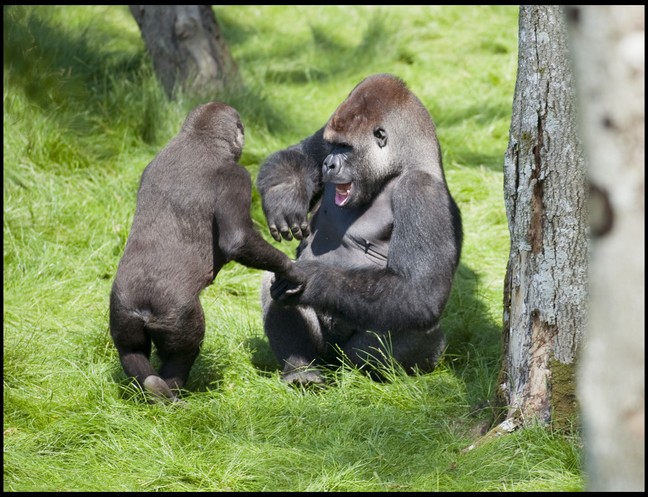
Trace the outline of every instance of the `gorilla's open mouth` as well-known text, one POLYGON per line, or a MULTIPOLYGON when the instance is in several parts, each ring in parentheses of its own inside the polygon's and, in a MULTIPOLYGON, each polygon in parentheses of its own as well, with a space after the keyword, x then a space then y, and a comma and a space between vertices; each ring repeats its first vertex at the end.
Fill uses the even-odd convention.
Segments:
POLYGON ((352 183, 345 183, 341 184, 335 184, 335 205, 342 206, 346 204, 350 197, 351 192, 352 188, 352 183))

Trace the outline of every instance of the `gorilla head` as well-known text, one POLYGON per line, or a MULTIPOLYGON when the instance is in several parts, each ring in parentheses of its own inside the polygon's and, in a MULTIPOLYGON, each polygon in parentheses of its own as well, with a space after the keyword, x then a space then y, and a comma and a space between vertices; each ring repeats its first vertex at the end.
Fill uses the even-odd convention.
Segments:
POLYGON ((433 123, 428 112, 417 97, 407 87, 403 81, 393 75, 378 74, 366 78, 354 88, 345 101, 338 107, 325 126, 323 137, 333 148, 322 164, 323 181, 336 184, 335 204, 342 207, 355 207, 365 204, 374 198, 386 182, 402 173, 405 166, 409 169, 421 167, 437 176, 442 173, 440 167, 433 167, 441 161, 433 123), (418 156, 411 157, 411 150, 417 150, 418 156))
POLYGON ((196 139, 215 140, 221 151, 229 150, 234 161, 238 161, 242 153, 245 141, 244 134, 244 128, 238 112, 233 107, 221 102, 210 102, 194 109, 189 113, 182 125, 182 132, 191 133, 196 139), (233 127, 232 123, 237 123, 233 127))

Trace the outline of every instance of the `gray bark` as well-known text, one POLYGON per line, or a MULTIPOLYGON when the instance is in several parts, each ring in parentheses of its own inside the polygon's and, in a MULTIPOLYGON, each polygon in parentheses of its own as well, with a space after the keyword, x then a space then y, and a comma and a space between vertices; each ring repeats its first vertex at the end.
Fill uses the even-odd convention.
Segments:
POLYGON ((582 127, 592 186, 591 210, 593 239, 590 278, 591 311, 578 372, 578 396, 582 409, 587 491, 645 491, 644 467, 645 421, 645 316, 645 250, 644 236, 645 216, 645 78, 644 6, 575 6, 566 9, 579 96, 582 127))
POLYGON ((585 202, 585 167, 582 148, 576 129, 577 124, 571 67, 567 47, 565 19, 559 6, 520 6, 518 68, 509 141, 504 164, 504 191, 511 241, 504 293, 503 361, 498 390, 499 403, 507 408, 507 423, 513 427, 537 422, 561 427, 576 418, 575 363, 586 319, 587 241, 585 202))
POLYGON ((211 5, 129 5, 130 10, 140 29, 147 49, 152 59, 154 69, 168 97, 172 99, 179 87, 193 94, 206 95, 210 92, 222 90, 230 81, 238 78, 238 70, 230 53, 214 14, 211 5))

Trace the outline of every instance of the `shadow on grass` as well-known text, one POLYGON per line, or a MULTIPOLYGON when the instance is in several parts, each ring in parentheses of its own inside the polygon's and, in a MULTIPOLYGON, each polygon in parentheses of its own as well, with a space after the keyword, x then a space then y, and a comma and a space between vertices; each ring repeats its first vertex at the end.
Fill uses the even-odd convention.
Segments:
MULTIPOLYGON (((484 166, 492 171, 501 172, 503 168, 505 153, 508 141, 508 134, 494 141, 501 143, 501 150, 496 153, 489 153, 479 148, 470 148, 472 140, 465 140, 458 138, 466 133, 465 129, 473 129, 486 130, 494 123, 500 122, 503 118, 510 119, 511 108, 509 104, 496 105, 484 103, 477 106, 472 106, 464 108, 446 107, 431 110, 438 130, 443 130, 452 146, 443 146, 443 159, 445 164, 456 162, 464 166, 473 167, 484 166)), ((473 145, 473 147, 479 147, 479 145, 473 145)))
MULTIPOLYGON (((36 107, 56 121, 60 130, 74 132, 81 142, 125 127, 124 134, 138 136, 143 143, 156 144, 160 139, 160 123, 166 116, 164 93, 155 79, 150 59, 141 40, 141 49, 133 53, 98 49, 107 38, 115 35, 112 28, 97 24, 73 34, 61 28, 46 16, 48 6, 3 6, 4 22, 4 66, 10 86, 18 87, 36 107)), ((337 80, 365 68, 368 75, 372 67, 398 60, 407 62, 407 47, 399 42, 399 26, 391 21, 384 10, 375 9, 367 20, 360 41, 355 45, 346 44, 335 38, 325 24, 311 23, 311 43, 307 45, 284 43, 272 48, 271 65, 267 63, 268 54, 252 52, 236 61, 240 66, 266 64, 265 80, 276 83, 302 85, 337 80)), ((267 129, 273 135, 298 136, 303 133, 300 123, 285 114, 281 102, 272 102, 265 94, 263 81, 251 81, 227 88, 218 94, 210 95, 210 99, 222 100, 237 108, 247 126, 256 126, 267 129)), ((455 126, 468 119, 486 122, 510 112, 509 108, 487 108, 481 107, 444 112, 438 123, 441 127, 455 126)), ((244 43, 250 37, 259 35, 223 11, 219 19, 228 42, 233 45, 244 43)), ((492 169, 501 169, 502 158, 467 150, 452 150, 453 159, 467 165, 483 164, 492 169)), ((186 111, 206 99, 184 96, 186 111)), ((96 151, 99 156, 112 156, 114 149, 96 151)), ((259 164, 265 157, 248 156, 246 160, 259 164)))
MULTIPOLYGON (((80 107, 86 106, 98 90, 101 94, 103 77, 109 74, 124 77, 134 74, 144 58, 144 52, 135 58, 125 56, 117 58, 111 57, 92 48, 88 30, 82 31, 74 37, 60 29, 46 17, 47 7, 36 9, 31 6, 12 5, 3 7, 4 68, 9 71, 11 83, 22 88, 25 95, 35 104, 45 110, 53 110, 72 101, 80 107)), ((95 40, 100 38, 100 33, 94 33, 95 40)))
MULTIPOLYGON (((279 62, 268 66, 264 74, 266 81, 298 85, 342 79, 347 75, 357 73, 363 66, 367 68, 397 59, 411 62, 410 57, 399 47, 398 40, 399 26, 384 10, 376 9, 366 21, 360 40, 357 44, 347 44, 334 35, 340 30, 331 30, 331 26, 323 22, 311 22, 309 26, 311 37, 310 43, 306 45, 298 43, 281 43, 274 45, 271 60, 279 62), (311 62, 314 56, 316 63, 311 62)), ((223 9, 219 17, 226 39, 232 44, 242 44, 257 36, 258 32, 253 32, 223 9)), ((249 54, 238 59, 237 63, 254 67, 261 63, 267 65, 267 54, 250 50, 249 54), (261 56, 264 60, 258 61, 261 56)))
MULTIPOLYGON (((154 80, 152 65, 143 45, 136 55, 103 51, 96 49, 105 33, 87 30, 72 35, 47 18, 45 7, 23 6, 4 6, 4 60, 5 77, 12 87, 18 88, 40 110, 55 119, 60 128, 87 135, 121 127, 129 115, 139 122, 132 125, 145 143, 154 143, 159 139, 154 129, 159 128, 162 107, 161 102, 162 89, 155 83, 157 97, 152 97, 150 80, 154 80)), ((246 122, 253 122, 278 134, 295 129, 297 125, 283 115, 278 107, 268 101, 261 90, 244 84, 237 87, 227 89, 220 94, 210 95, 211 99, 226 101, 238 109, 246 122)), ((186 98, 187 111, 205 99, 197 98, 186 98)))
MULTIPOLYGON (((160 103, 161 87, 157 99, 145 94, 150 91, 149 79, 154 79, 151 62, 143 44, 136 54, 98 50, 107 34, 100 24, 74 34, 62 29, 47 16, 47 7, 21 6, 3 6, 4 22, 4 67, 11 85, 20 88, 26 97, 40 109, 58 120, 59 128, 89 134, 87 130, 117 128, 130 114, 141 122, 134 126, 144 143, 155 143, 158 138, 155 132, 161 118, 160 103)), ((271 59, 286 62, 267 69, 267 78, 276 82, 302 84, 340 78, 341 74, 357 71, 360 66, 374 62, 389 51, 395 27, 389 25, 385 16, 376 11, 369 21, 361 42, 355 46, 345 46, 330 37, 325 26, 311 26, 314 50, 321 54, 317 68, 302 58, 296 69, 294 61, 304 50, 303 46, 285 45, 274 50, 271 59)), ((300 125, 282 112, 281 103, 271 103, 264 94, 263 85, 258 82, 244 83, 228 88, 209 98, 228 102, 239 111, 246 125, 262 126, 276 135, 300 133, 300 125)), ((233 19, 224 15, 222 20, 229 44, 242 43, 251 33, 233 19)), ((205 98, 185 96, 187 110, 202 102, 205 98)), ((239 65, 257 64, 259 55, 236 61, 239 65)))
POLYGON ((448 163, 455 162, 465 167, 478 167, 483 166, 491 171, 498 172, 502 172, 504 163, 504 148, 501 154, 489 154, 474 150, 469 149, 465 146, 460 148, 456 148, 444 154, 444 159, 448 163))
MULTIPOLYGON (((443 314, 442 325, 446 332, 448 340, 446 355, 457 358, 451 362, 454 368, 458 370, 469 366, 468 357, 476 350, 484 351, 486 356, 490 356, 499 351, 501 330, 501 323, 494 322, 480 296, 479 277, 476 272, 461 262, 455 276, 451 295, 443 314)), ((498 356, 492 359, 499 360, 498 356)))

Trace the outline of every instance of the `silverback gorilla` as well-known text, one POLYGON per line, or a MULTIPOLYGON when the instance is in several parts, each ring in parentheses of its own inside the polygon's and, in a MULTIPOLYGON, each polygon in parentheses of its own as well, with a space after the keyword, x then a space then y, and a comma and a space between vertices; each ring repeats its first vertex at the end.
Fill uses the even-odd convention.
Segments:
POLYGON ((296 266, 306 274, 306 283, 298 288, 281 276, 272 281, 269 273, 264 276, 262 294, 264 326, 272 351, 283 366, 282 378, 289 383, 322 383, 325 379, 316 366, 344 357, 376 379, 382 378, 376 365, 397 361, 408 373, 432 371, 446 343, 438 322, 448 299, 461 252, 462 229, 460 212, 447 187, 435 127, 426 108, 399 78, 382 73, 368 77, 355 87, 322 129, 295 145, 270 155, 261 167, 257 182, 269 228, 275 240, 299 238, 296 266))
POLYGON ((137 197, 137 206, 128 240, 114 280, 110 300, 110 330, 124 370, 129 377, 133 377, 155 398, 178 400, 177 393, 186 382, 204 336, 205 328, 204 314, 199 299, 200 292, 212 282, 221 268, 232 260, 247 266, 275 272, 298 284, 298 270, 287 256, 266 242, 254 228, 250 213, 252 183, 249 173, 238 163, 244 144, 244 131, 238 112, 224 103, 212 102, 198 107, 189 113, 180 131, 143 171, 137 197), (150 363, 151 341, 155 344, 161 363, 158 375, 150 363))

